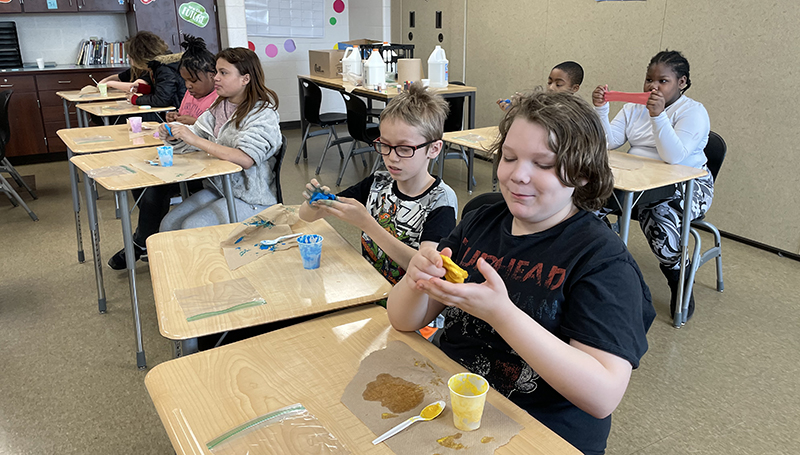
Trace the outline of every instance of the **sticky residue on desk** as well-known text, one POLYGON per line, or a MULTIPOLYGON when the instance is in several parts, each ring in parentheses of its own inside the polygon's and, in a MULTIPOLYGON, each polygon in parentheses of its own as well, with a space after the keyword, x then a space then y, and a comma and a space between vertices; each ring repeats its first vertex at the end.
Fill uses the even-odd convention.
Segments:
POLYGON ((381 418, 383 419, 387 419, 399 417, 398 416, 397 414, 389 413, 384 412, 384 413, 381 414, 381 418))
POLYGON ((462 438, 462 433, 458 433, 454 435, 447 436, 437 439, 437 443, 444 447, 456 450, 462 450, 468 447, 460 443, 456 442, 456 440, 462 438))
POLYGON ((416 407, 421 404, 424 398, 424 392, 420 385, 407 381, 401 378, 382 373, 377 376, 375 381, 368 383, 362 395, 363 399, 367 401, 380 401, 382 406, 387 408, 394 413, 404 413, 416 407))

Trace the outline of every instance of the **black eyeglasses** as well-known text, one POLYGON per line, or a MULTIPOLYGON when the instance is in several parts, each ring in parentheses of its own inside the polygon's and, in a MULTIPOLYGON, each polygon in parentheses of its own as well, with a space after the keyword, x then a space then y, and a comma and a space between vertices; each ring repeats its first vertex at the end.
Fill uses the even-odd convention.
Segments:
POLYGON ((380 142, 380 140, 375 140, 372 144, 376 152, 384 156, 389 156, 393 149, 399 158, 410 158, 414 156, 416 150, 417 150, 438 141, 438 138, 416 146, 403 145, 393 146, 380 142))

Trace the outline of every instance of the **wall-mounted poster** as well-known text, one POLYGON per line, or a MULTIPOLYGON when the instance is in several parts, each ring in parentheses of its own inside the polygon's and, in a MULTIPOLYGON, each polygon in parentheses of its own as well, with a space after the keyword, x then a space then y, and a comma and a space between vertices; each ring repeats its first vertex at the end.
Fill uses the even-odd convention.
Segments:
POLYGON ((323 38, 325 22, 325 0, 245 0, 247 34, 251 36, 307 38, 323 38))

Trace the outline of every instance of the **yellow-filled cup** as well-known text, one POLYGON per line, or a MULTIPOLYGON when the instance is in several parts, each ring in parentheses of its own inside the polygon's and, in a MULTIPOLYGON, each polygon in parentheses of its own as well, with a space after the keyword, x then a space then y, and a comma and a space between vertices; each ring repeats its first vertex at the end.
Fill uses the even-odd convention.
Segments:
POLYGON ((448 385, 450 393, 454 424, 457 429, 464 431, 472 431, 476 430, 480 427, 481 419, 484 408, 486 396, 489 389, 489 384, 484 378, 479 375, 471 373, 459 373, 451 377, 448 381, 448 385))

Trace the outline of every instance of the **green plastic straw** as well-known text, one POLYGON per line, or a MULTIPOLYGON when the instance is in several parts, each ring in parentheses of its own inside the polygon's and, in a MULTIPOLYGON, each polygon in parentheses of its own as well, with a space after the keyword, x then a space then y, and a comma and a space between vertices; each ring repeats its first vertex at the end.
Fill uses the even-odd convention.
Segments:
POLYGON ((253 419, 237 427, 214 439, 206 444, 207 448, 211 450, 220 444, 242 432, 269 421, 287 414, 306 411, 305 407, 300 404, 296 404, 275 411, 271 413, 253 419))
POLYGON ((245 302, 228 308, 226 309, 202 313, 195 315, 186 318, 188 322, 196 321, 197 320, 219 315, 246 308, 253 307, 265 304, 267 302, 263 299, 259 299, 248 302, 245 302))

